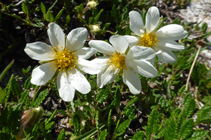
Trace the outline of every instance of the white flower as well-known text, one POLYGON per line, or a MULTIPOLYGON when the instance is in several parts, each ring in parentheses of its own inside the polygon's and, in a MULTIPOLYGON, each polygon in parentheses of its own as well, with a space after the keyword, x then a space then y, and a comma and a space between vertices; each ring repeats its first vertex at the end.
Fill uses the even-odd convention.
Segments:
POLYGON ((113 82, 116 78, 118 74, 122 75, 123 79, 123 82, 128 86, 131 93, 135 94, 139 94, 141 91, 141 82, 138 74, 140 74, 146 77, 153 77, 157 76, 158 72, 157 71, 154 67, 149 61, 154 58, 155 54, 153 50, 151 48, 141 47, 134 46, 128 50, 128 46, 129 44, 125 37, 121 36, 111 36, 109 40, 109 41, 112 45, 112 46, 108 43, 104 41, 98 40, 92 40, 89 42, 89 46, 94 48, 98 50, 100 53, 104 53, 106 55, 95 59, 91 61, 101 68, 101 72, 97 74, 97 85, 101 88, 108 83, 109 83, 113 82))
POLYGON ((65 101, 72 101, 74 97, 76 90, 83 94, 87 94, 91 89, 90 85, 86 78, 79 70, 86 72, 90 74, 96 74, 96 71, 90 67, 91 62, 85 59, 90 58, 96 51, 94 48, 83 47, 87 37, 87 29, 82 27, 77 28, 72 30, 65 39, 65 35, 60 27, 55 23, 51 23, 47 26, 49 27, 48 32, 47 31, 51 45, 51 46, 45 43, 41 42, 27 43, 24 50, 32 59, 39 60, 46 63, 39 66, 33 70, 32 75, 31 83, 38 85, 43 85, 47 83, 56 73, 58 70, 57 81, 57 86, 59 93, 60 97, 65 101))
POLYGON ((98 4, 95 0, 89 0, 87 4, 87 6, 91 9, 95 9, 98 4))
POLYGON ((146 15, 145 23, 145 27, 141 16, 139 13, 135 11, 131 11, 129 14, 130 22, 130 29, 138 36, 129 36, 127 35, 125 36, 129 42, 131 46, 135 45, 139 46, 148 47, 152 48, 156 53, 159 59, 165 63, 174 63, 177 59, 175 55, 172 51, 180 51, 184 49, 184 46, 178 44, 175 40, 183 39, 187 34, 187 33, 181 25, 173 24, 168 25, 163 27, 158 30, 157 29, 160 23, 160 15, 159 11, 157 7, 151 7, 148 11, 146 15))

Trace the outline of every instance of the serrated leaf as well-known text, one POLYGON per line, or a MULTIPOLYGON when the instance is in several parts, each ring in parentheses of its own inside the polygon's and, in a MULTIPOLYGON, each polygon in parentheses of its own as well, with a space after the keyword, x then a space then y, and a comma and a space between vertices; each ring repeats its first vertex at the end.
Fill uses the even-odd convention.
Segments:
POLYGON ((142 131, 140 131, 136 133, 132 138, 132 140, 143 140, 144 138, 144 132, 142 131))
POLYGON ((97 15, 96 15, 94 19, 96 24, 96 22, 97 22, 100 17, 100 16, 103 11, 103 9, 101 9, 97 15))
POLYGON ((41 2, 40 6, 41 8, 41 10, 43 14, 44 17, 46 13, 46 8, 44 4, 41 2))
POLYGON ((55 123, 54 121, 51 122, 45 125, 45 130, 51 130, 53 127, 55 123))
POLYGON ((160 121, 159 119, 160 115, 159 116, 159 112, 156 108, 154 109, 153 109, 149 117, 146 131, 146 136, 147 140, 149 140, 151 137, 151 133, 155 134, 159 131, 158 130, 159 125, 158 125, 160 121))
POLYGON ((98 140, 106 140, 106 138, 108 134, 107 129, 104 129, 100 134, 98 138, 98 140))
POLYGON ((192 134, 193 130, 194 123, 192 118, 191 118, 187 120, 186 120, 183 122, 178 134, 178 137, 181 139, 186 139, 192 134))
POLYGON ((183 117, 186 118, 187 117, 191 117, 193 114, 195 110, 195 101, 193 98, 191 99, 186 103, 185 102, 186 106, 185 104, 184 109, 182 113, 183 113, 183 117))
POLYGON ((17 81, 15 79, 13 74, 13 78, 11 82, 11 88, 14 96, 16 97, 20 95, 21 94, 21 90, 19 85, 17 81))
POLYGON ((23 2, 22 5, 22 9, 25 14, 29 15, 29 11, 27 6, 25 2, 23 2))
POLYGON ((52 119, 53 119, 57 112, 57 109, 56 109, 49 118, 45 123, 46 126, 52 119))
POLYGON ((207 130, 195 130, 191 136, 192 137, 186 140, 204 140, 204 137, 210 132, 207 130))
POLYGON ((22 103, 20 102, 24 103, 26 100, 28 96, 29 92, 30 91, 26 90, 21 94, 21 98, 20 98, 18 103, 22 103))
POLYGON ((65 129, 63 128, 59 134, 57 138, 57 140, 65 140, 65 129))
POLYGON ((99 91, 96 96, 95 101, 99 102, 100 103, 104 102, 106 99, 108 95, 109 91, 107 89, 103 89, 99 91))
POLYGON ((49 91, 47 88, 46 90, 45 90, 41 92, 40 93, 37 98, 33 104, 34 107, 38 107, 40 104, 40 103, 44 102, 43 101, 46 97, 47 95, 48 97, 49 91))
POLYGON ((170 119, 167 120, 165 124, 166 127, 165 128, 164 139, 167 140, 172 140, 176 138, 176 124, 175 120, 170 118, 170 119))
POLYGON ((56 16, 54 21, 57 21, 61 16, 64 10, 65 9, 61 9, 57 15, 56 16))
POLYGON ((5 101, 4 100, 6 96, 6 94, 4 90, 0 87, 0 104, 3 104, 5 101))
POLYGON ((118 6, 114 5, 113 4, 111 14, 112 18, 117 20, 117 8, 116 7, 118 6))
POLYGON ((205 122, 206 121, 210 121, 211 123, 211 106, 204 106, 202 109, 197 112, 197 116, 196 123, 205 122))
POLYGON ((131 122, 131 120, 126 120, 120 124, 117 130, 118 133, 119 131, 119 133, 126 130, 128 127, 129 129, 129 126, 131 122))
POLYGON ((52 22, 54 21, 54 18, 51 12, 49 11, 48 11, 45 18, 47 20, 45 21, 52 22))
POLYGON ((31 85, 31 81, 30 83, 31 79, 31 75, 29 78, 27 78, 24 84, 24 89, 29 89, 31 85))
POLYGON ((116 106, 119 107, 120 105, 121 97, 120 86, 117 86, 116 89, 114 98, 116 106))
POLYGON ((183 85, 178 91, 179 95, 181 95, 187 91, 185 91, 186 85, 183 85))
POLYGON ((80 127, 80 119, 78 115, 76 113, 73 117, 73 126, 75 130, 76 135, 79 135, 80 127))

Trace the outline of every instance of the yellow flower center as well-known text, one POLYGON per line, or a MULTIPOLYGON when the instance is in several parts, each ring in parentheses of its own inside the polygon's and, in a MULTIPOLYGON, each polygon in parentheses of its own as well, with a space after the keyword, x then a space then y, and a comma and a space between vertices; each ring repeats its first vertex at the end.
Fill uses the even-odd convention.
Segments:
POLYGON ((108 60, 107 64, 110 65, 116 69, 120 69, 121 70, 125 68, 126 68, 125 63, 125 56, 122 54, 118 53, 114 53, 112 54, 111 55, 109 61, 108 60))
POLYGON ((139 44, 137 45, 142 46, 153 48, 151 47, 155 46, 158 46, 158 42, 159 44, 160 40, 158 40, 158 37, 156 33, 150 32, 151 33, 146 34, 148 33, 144 33, 144 34, 140 36, 139 40, 139 44))
POLYGON ((75 56, 75 52, 71 52, 65 48, 62 52, 62 50, 58 50, 55 48, 54 47, 55 54, 56 52, 55 60, 52 61, 57 65, 59 71, 62 70, 64 71, 68 69, 72 69, 76 67, 77 63, 77 57, 75 56))

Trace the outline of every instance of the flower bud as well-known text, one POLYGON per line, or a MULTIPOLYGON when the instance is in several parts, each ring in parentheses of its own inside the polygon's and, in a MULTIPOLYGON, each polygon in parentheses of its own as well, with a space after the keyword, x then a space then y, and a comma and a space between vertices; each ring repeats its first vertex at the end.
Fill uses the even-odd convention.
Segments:
POLYGON ((97 34, 100 30, 100 25, 96 24, 94 25, 90 25, 91 32, 95 34, 97 34))
POLYGON ((90 1, 88 1, 87 6, 91 9, 95 9, 98 4, 96 1, 92 0, 90 1))
POLYGON ((25 111, 24 112, 21 118, 22 122, 22 125, 25 127, 30 127, 36 124, 40 119, 43 115, 43 113, 44 111, 42 107, 37 107, 39 108, 32 108, 25 111))

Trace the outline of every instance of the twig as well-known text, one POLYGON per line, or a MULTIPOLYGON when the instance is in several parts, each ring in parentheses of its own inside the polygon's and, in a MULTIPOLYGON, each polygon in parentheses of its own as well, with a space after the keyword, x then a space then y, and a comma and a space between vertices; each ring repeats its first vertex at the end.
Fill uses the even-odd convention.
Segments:
POLYGON ((201 48, 201 46, 200 45, 196 45, 198 46, 198 50, 195 57, 190 70, 187 81, 186 82, 186 86, 185 91, 187 91, 188 87, 188 82, 189 84, 190 77, 192 73, 193 68, 196 62, 196 60, 199 54, 199 52, 201 48))

